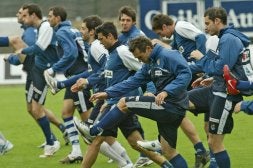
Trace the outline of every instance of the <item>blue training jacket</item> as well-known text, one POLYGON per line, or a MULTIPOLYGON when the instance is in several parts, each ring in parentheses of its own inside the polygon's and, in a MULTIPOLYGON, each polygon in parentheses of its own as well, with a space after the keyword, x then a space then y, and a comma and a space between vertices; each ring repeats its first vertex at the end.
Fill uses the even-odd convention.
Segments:
POLYGON ((76 33, 72 31, 71 30, 71 22, 69 21, 63 21, 56 27, 54 29, 56 33, 56 37, 58 45, 58 51, 60 59, 57 63, 53 64, 52 68, 54 71, 55 72, 64 72, 68 70, 73 64, 78 56, 78 50, 77 45, 75 41, 76 37, 76 33))
MULTIPOLYGON (((109 97, 119 97, 131 91, 136 88, 140 87, 142 85, 151 81, 155 84, 157 92, 156 94, 161 93, 159 92, 165 91, 169 94, 165 101, 173 103, 184 109, 188 108, 189 98, 188 100, 187 88, 191 80, 192 75, 189 67, 186 61, 182 55, 176 50, 169 50, 157 44, 154 47, 152 52, 150 56, 150 64, 144 64, 141 69, 136 72, 135 75, 130 77, 126 80, 113 86, 106 89, 106 93, 107 93, 109 97)), ((181 114, 184 115, 184 113, 181 114)))
POLYGON ((59 60, 56 48, 56 44, 57 46, 55 35, 53 29, 50 25, 48 21, 42 21, 40 25, 37 29, 38 31, 36 43, 22 50, 22 53, 28 55, 35 55, 35 67, 36 65, 39 69, 44 70, 50 68, 53 64, 59 60))
POLYGON ((244 51, 245 47, 248 47, 249 43, 249 38, 237 30, 235 30, 233 26, 229 26, 221 30, 219 35, 218 37, 220 38, 217 49, 217 53, 212 52, 211 50, 207 52, 206 56, 202 57, 198 62, 202 67, 204 71, 205 72, 210 76, 214 76, 213 91, 218 92, 226 92, 226 87, 225 82, 223 78, 223 68, 225 64, 228 65, 231 71, 242 80, 247 80, 247 78, 244 72, 243 68, 241 64, 240 54, 244 51), (236 36, 234 35, 235 33, 236 32, 236 36), (230 33, 233 32, 234 34, 230 33))
POLYGON ((187 61, 188 62, 195 61, 194 59, 190 59, 190 54, 192 51, 197 49, 198 50, 203 54, 207 53, 206 52, 206 48, 205 46, 206 42, 206 38, 205 34, 198 29, 190 23, 189 22, 181 21, 177 21, 175 25, 175 32, 174 30, 173 37, 174 37, 171 46, 172 44, 172 49, 174 49, 179 50, 187 61))
MULTIPOLYGON (((123 45, 122 46, 118 40, 109 50, 108 48, 109 54, 109 55, 106 62, 105 67, 104 73, 106 81, 106 86, 109 87, 118 83, 126 79, 134 74, 137 70, 141 68, 142 64, 133 55, 129 50, 127 46, 123 45)), ((136 96, 141 94, 142 93, 138 90, 140 89, 130 90, 129 92, 124 94, 123 96, 136 96)), ((120 97, 115 97, 108 100, 107 101, 108 104, 116 104, 121 97, 119 96, 120 97)))

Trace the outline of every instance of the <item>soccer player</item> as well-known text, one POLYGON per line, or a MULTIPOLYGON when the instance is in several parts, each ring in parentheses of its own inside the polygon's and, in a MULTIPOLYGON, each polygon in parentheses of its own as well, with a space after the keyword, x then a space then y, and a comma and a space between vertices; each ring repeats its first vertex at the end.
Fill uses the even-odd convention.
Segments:
MULTIPOLYGON (((130 40, 140 36, 145 36, 145 35, 141 30, 136 27, 136 12, 132 7, 128 6, 122 6, 119 10, 119 22, 121 26, 121 32, 118 37, 119 42, 121 42, 121 44, 128 45, 128 43, 130 40)), ((147 157, 143 154, 141 153, 139 158, 137 160, 134 165, 134 167, 141 167, 146 166, 152 164, 152 161, 147 157)), ((145 85, 141 87, 143 92, 146 92, 146 85, 145 85)), ((148 85, 153 85, 152 81, 151 83, 147 84, 148 85)), ((144 132, 142 136, 144 139, 144 132)), ((147 92, 146 94, 148 94, 147 92)))
MULTIPOLYGON (((44 75, 47 82, 48 77, 52 76, 56 73, 64 72, 65 77, 75 75, 88 70, 87 56, 81 34, 77 29, 72 28, 71 22, 67 18, 67 13, 65 9, 61 7, 57 6, 49 9, 48 17, 48 21, 50 24, 50 26, 54 28, 55 33, 58 44, 57 48, 59 54, 60 60, 53 64, 50 68, 45 70, 44 75)), ((90 93, 88 89, 85 89, 77 93, 71 92, 70 87, 67 87, 65 93, 64 97, 62 113, 62 117, 64 121, 65 127, 72 145, 72 152, 59 162, 65 163, 69 163, 80 162, 82 159, 82 154, 79 141, 78 132, 74 124, 73 117, 75 109, 78 110, 83 120, 87 120, 90 114, 93 104, 89 101, 90 93)))
MULTIPOLYGON (((201 68, 195 64, 194 59, 189 58, 192 51, 196 49, 200 50, 204 54, 206 51, 206 38, 205 34, 195 27, 195 26, 188 22, 182 21, 178 21, 176 22, 172 20, 172 18, 167 15, 163 14, 158 14, 153 17, 152 22, 152 29, 158 36, 170 38, 173 34, 173 40, 171 46, 171 48, 179 51, 184 57, 187 61, 190 66, 193 75, 191 83, 198 77, 196 73, 202 72, 201 68)), ((195 157, 195 168, 201 167, 207 163, 210 159, 209 156, 209 152, 205 148, 201 140, 200 139, 196 129, 193 123, 186 117, 185 117, 182 122, 180 127, 187 136, 194 146, 195 152, 196 150, 195 157)), ((160 41, 156 39, 152 43, 158 43, 168 48, 169 46, 160 41)), ((190 84, 188 89, 191 89, 190 84)))
MULTIPOLYGON (((211 99, 208 100, 211 102, 210 110, 209 125, 209 136, 208 141, 211 148, 214 154, 217 163, 219 168, 227 168, 231 167, 230 162, 230 158, 224 146, 223 142, 225 135, 231 133, 233 128, 233 121, 232 114, 235 104, 242 100, 242 95, 228 95, 226 92, 226 88, 225 81, 223 78, 223 66, 226 64, 236 73, 241 76, 244 76, 246 81, 246 76, 242 70, 242 66, 239 62, 241 61, 239 57, 244 48, 248 46, 250 41, 247 37, 238 31, 233 28, 233 26, 227 26, 227 14, 225 9, 220 7, 214 7, 206 9, 204 16, 205 24, 207 30, 210 35, 218 35, 219 39, 218 48, 216 53, 210 51, 204 56, 200 51, 196 50, 192 52, 190 57, 196 59, 197 61, 204 71, 206 73, 214 78, 213 86, 212 86, 210 94, 211 99)), ((201 97, 198 99, 202 99, 201 97)))
MULTIPOLYGON (((18 50, 24 47, 33 45, 36 41, 37 31, 37 29, 32 26, 26 25, 24 25, 23 16, 22 11, 23 13, 23 8, 27 5, 23 5, 18 11, 16 15, 17 16, 17 20, 21 25, 21 27, 24 31, 21 38, 18 36, 4 37, 0 37, 0 45, 3 46, 11 46, 15 49, 13 50, 18 50)), ((27 103, 27 110, 30 115, 34 118, 32 111, 32 86, 33 88, 32 81, 32 73, 31 71, 34 64, 34 59, 35 55, 33 54, 19 56, 15 54, 12 54, 7 57, 3 59, 13 65, 18 65, 23 64, 23 69, 27 74, 26 82, 25 87, 25 95, 27 103)), ((50 122, 57 126, 64 135, 64 138, 67 145, 68 143, 68 139, 66 138, 64 133, 65 129, 64 125, 61 122, 50 110, 46 109, 45 108, 45 113, 48 118, 50 122)), ((39 145, 43 147, 44 147, 44 143, 43 145, 39 145)))
POLYGON ((121 32, 119 35, 118 39, 122 44, 127 45, 130 40, 139 36, 145 36, 145 35, 141 30, 136 27, 136 12, 132 7, 128 6, 124 6, 119 9, 119 22, 121 26, 121 32))
POLYGON ((0 132, 0 156, 5 154, 6 152, 10 151, 13 147, 14 146, 10 141, 5 139, 4 135, 0 132))
POLYGON ((46 140, 46 144, 44 148, 44 154, 39 156, 43 158, 45 157, 52 156, 55 152, 59 150, 60 146, 59 141, 54 141, 50 127, 48 118, 45 114, 45 110, 44 105, 46 97, 47 89, 46 83, 43 74, 44 70, 52 66, 52 64, 58 61, 58 57, 56 49, 56 42, 54 36, 53 30, 50 26, 48 22, 42 20, 42 12, 39 6, 35 4, 29 4, 23 7, 23 14, 24 24, 27 25, 32 26, 38 29, 37 39, 35 44, 17 51, 19 53, 27 55, 34 54, 35 56, 35 63, 31 70, 32 76, 33 87, 32 107, 32 112, 34 116, 41 128, 44 134, 46 140))

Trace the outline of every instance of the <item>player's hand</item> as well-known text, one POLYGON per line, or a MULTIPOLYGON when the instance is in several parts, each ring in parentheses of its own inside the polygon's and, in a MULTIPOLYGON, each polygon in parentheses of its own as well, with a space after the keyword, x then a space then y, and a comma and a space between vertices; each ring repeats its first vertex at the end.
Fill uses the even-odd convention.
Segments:
POLYGON ((239 102, 235 105, 234 110, 234 111, 236 114, 240 112, 241 110, 241 106, 242 102, 239 102))
POLYGON ((205 86, 206 87, 211 86, 214 80, 213 77, 208 77, 210 78, 203 79, 200 83, 201 86, 205 86))
POLYGON ((164 91, 160 93, 156 96, 155 100, 157 105, 159 106, 164 103, 164 99, 168 96, 168 93, 164 91))
POLYGON ((103 100, 107 98, 108 96, 109 95, 105 92, 99 92, 94 94, 90 97, 89 101, 90 100, 92 102, 98 100, 103 100))
POLYGON ((190 55, 190 58, 197 59, 195 60, 200 60, 204 55, 198 50, 193 50, 190 55))
POLYGON ((198 87, 202 84, 200 84, 203 79, 204 78, 200 77, 198 78, 194 81, 192 82, 191 87, 194 88, 198 87))
POLYGON ((77 80, 75 84, 71 86, 71 91, 73 92, 77 92, 82 90, 86 88, 88 84, 88 83, 87 79, 83 78, 81 78, 77 80))

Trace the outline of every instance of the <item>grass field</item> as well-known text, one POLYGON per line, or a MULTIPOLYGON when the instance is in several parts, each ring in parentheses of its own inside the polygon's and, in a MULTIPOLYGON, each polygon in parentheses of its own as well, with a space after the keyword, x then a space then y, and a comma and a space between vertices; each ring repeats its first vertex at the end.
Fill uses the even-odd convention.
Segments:
MULTIPOLYGON (((63 165, 58 162, 61 158, 65 157, 71 150, 70 146, 62 146, 60 150, 51 158, 42 159, 38 157, 42 153, 42 149, 37 148, 36 146, 42 143, 44 140, 40 129, 26 111, 24 95, 24 86, 0 86, 0 93, 1 98, 0 103, 0 130, 6 137, 9 140, 14 144, 14 149, 5 155, 0 156, 0 168, 61 168, 66 167, 70 168, 75 167, 80 167, 80 164, 67 165, 63 165)), ((225 144, 231 158, 232 168, 248 168, 253 167, 253 162, 252 158, 253 154, 253 118, 242 113, 234 115, 235 125, 232 135, 227 135, 225 139, 225 144)), ((189 167, 192 167, 194 162, 194 152, 193 147, 181 130, 179 130, 178 145, 178 149, 180 152, 187 160, 189 167)), ((62 105, 63 92, 61 92, 55 96, 48 94, 46 106, 53 111, 59 118, 62 105)), ((157 131, 155 122, 142 118, 141 119, 145 132, 146 139, 151 140, 157 138, 157 131)), ((195 124, 204 143, 206 146, 206 138, 203 129, 203 114, 196 118, 189 112, 188 115, 195 124)), ((118 166, 114 163, 108 165, 107 158, 99 154, 96 164, 92 167, 97 168, 114 168, 118 166)), ((120 133, 118 138, 119 140, 127 150, 133 162, 138 158, 138 153, 131 149, 120 133)), ((51 127, 63 145, 64 142, 61 133, 55 126, 51 126, 51 127)), ((81 145, 84 153, 86 149, 86 145, 81 140, 81 145)), ((154 164, 149 168, 157 168, 160 167, 154 164)))

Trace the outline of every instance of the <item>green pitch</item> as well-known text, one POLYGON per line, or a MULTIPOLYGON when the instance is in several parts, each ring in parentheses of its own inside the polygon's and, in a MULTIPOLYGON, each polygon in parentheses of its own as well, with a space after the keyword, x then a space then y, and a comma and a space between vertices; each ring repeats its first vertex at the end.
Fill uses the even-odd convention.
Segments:
MULTIPOLYGON (((56 134, 62 145, 60 150, 51 158, 39 158, 39 155, 43 153, 42 149, 37 148, 37 146, 44 142, 42 132, 30 115, 26 111, 26 106, 24 96, 24 86, 0 86, 0 93, 1 97, 0 104, 0 130, 6 137, 9 140, 14 144, 14 148, 11 151, 0 157, 0 168, 61 168, 66 167, 70 168, 75 167, 80 167, 80 164, 66 165, 59 164, 59 160, 66 156, 71 150, 71 146, 64 146, 64 141, 60 132, 53 124, 51 127, 55 134, 56 134)), ((233 133, 225 137, 225 142, 226 148, 229 152, 231 158, 232 168, 248 168, 253 166, 252 155, 253 157, 253 117, 241 113, 234 116, 235 123, 233 133)), ((179 152, 185 157, 188 163, 189 167, 192 167, 194 163, 194 150, 192 145, 183 133, 179 129, 178 143, 177 147, 179 152)), ((47 98, 46 107, 52 110, 57 116, 61 117, 61 112, 63 96, 63 90, 60 93, 54 96, 49 93, 47 98)), ((151 140, 155 139, 157 136, 157 131, 155 122, 140 117, 144 129, 146 139, 151 140)), ((206 138, 203 129, 203 115, 196 117, 189 113, 186 115, 194 122, 205 145, 207 147, 206 138)), ((97 168, 105 167, 108 168, 114 168, 118 166, 115 163, 107 164, 108 159, 102 155, 99 155, 95 165, 92 167, 97 168)), ((139 154, 131 148, 120 133, 118 139, 127 150, 133 162, 135 162, 139 154)), ((80 138, 81 146, 85 154, 86 146, 80 138)), ((160 167, 154 164, 149 168, 157 168, 160 167)))

